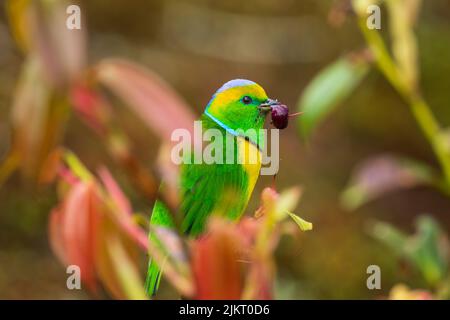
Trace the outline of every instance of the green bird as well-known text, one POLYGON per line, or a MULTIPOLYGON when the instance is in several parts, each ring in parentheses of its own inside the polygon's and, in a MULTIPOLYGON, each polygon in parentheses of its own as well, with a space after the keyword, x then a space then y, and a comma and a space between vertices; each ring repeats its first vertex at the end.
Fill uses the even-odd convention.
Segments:
MULTIPOLYGON (((263 128, 267 114, 273 108, 279 105, 276 100, 269 99, 263 88, 255 82, 241 79, 235 79, 224 84, 213 96, 201 117, 203 133, 209 129, 219 130, 223 135, 225 141, 226 135, 231 135, 233 139, 233 149, 223 143, 223 161, 219 163, 208 164, 204 163, 198 164, 192 163, 182 164, 180 170, 180 182, 179 191, 180 201, 179 210, 183 217, 181 225, 182 232, 195 237, 203 232, 207 219, 212 213, 222 215, 232 220, 236 220, 240 218, 247 206, 260 172, 264 135, 263 128), (232 161, 226 161, 227 153, 232 152, 232 161), (244 134, 254 129, 258 134, 244 134)), ((167 207, 160 201, 155 202, 150 221, 151 226, 174 228, 174 224, 167 207)), ((153 296, 157 292, 161 276, 161 269, 150 257, 146 282, 146 289, 149 295, 153 296)), ((157 241, 154 235, 150 233, 150 241, 157 241)))

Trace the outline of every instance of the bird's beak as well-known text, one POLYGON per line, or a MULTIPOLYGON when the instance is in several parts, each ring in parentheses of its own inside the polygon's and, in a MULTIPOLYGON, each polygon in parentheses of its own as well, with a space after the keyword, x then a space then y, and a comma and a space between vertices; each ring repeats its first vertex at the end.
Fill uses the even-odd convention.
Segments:
POLYGON ((267 112, 271 110, 273 105, 279 105, 279 104, 278 100, 271 99, 267 99, 266 101, 261 104, 260 104, 258 108, 262 111, 267 112))

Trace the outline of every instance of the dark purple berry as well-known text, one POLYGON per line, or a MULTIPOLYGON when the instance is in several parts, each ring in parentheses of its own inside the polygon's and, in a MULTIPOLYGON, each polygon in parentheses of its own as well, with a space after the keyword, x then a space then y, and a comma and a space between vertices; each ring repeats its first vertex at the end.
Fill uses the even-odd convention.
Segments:
POLYGON ((273 125, 278 129, 283 129, 287 127, 288 126, 289 110, 287 106, 285 105, 273 105, 271 111, 271 116, 273 125))

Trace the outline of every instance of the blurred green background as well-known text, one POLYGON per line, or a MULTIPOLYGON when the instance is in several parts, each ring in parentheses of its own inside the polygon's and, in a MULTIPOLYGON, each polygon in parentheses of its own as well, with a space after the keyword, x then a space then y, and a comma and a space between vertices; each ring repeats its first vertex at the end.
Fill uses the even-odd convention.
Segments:
MULTIPOLYGON (((425 288, 424 280, 413 270, 404 266, 391 251, 371 237, 367 231, 371 221, 380 220, 389 222, 409 233, 414 232, 414 219, 424 212, 435 217, 447 235, 450 227, 450 200, 433 189, 422 187, 392 193, 353 212, 342 209, 338 200, 355 166, 367 157, 393 152, 407 155, 435 165, 433 154, 417 127, 406 105, 380 74, 373 69, 353 94, 316 131, 308 143, 303 143, 299 137, 296 122, 281 134, 281 162, 275 185, 281 190, 293 185, 302 185, 305 195, 295 212, 314 224, 314 230, 295 238, 284 238, 277 253, 279 298, 371 299, 388 295, 390 287, 402 281, 415 288, 425 288), (366 286, 366 268, 373 264, 380 265, 382 274, 382 290, 368 290, 366 286)), ((223 0, 219 1, 197 0, 150 1, 86 0, 79 2, 88 36, 88 54, 91 62, 110 56, 126 57, 155 71, 174 87, 199 115, 218 86, 232 78, 247 78, 260 83, 272 97, 276 97, 295 110, 301 91, 321 69, 342 55, 365 46, 355 21, 350 18, 338 28, 329 24, 329 12, 335 1, 296 0, 223 0)), ((16 176, 0 189, 0 299, 27 298, 89 298, 85 291, 67 291, 65 270, 50 251, 47 238, 47 216, 56 201, 55 191, 51 189, 37 191, 23 185, 16 176)), ((443 126, 450 125, 450 5, 447 0, 432 0, 423 3, 416 29, 420 51, 421 85, 425 97, 443 126)), ((0 6, 0 124, 0 159, 5 156, 10 137, 7 121, 13 93, 23 58, 12 40, 3 6, 0 6)), ((98 147, 98 141, 77 119, 71 119, 65 137, 66 144, 83 157, 83 161, 94 168, 101 163, 110 163, 104 150, 98 147)), ((158 141, 138 119, 125 109, 120 109, 126 129, 139 147, 139 156, 150 165, 155 159, 158 141)), ((258 204, 258 193, 273 181, 271 177, 262 177, 258 183, 248 211, 252 213, 258 204)), ((149 214, 152 205, 136 198, 134 206, 149 214)))

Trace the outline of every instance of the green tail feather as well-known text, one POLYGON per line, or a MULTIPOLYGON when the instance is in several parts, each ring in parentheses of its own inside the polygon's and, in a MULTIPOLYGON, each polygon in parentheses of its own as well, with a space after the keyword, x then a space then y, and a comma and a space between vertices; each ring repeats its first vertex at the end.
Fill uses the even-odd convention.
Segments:
MULTIPOLYGON (((150 256, 149 260, 147 276, 145 286, 146 291, 149 296, 153 296, 157 293, 161 277, 162 272, 160 268, 154 260, 150 256)), ((173 223, 169 211, 165 205, 161 201, 156 201, 152 213, 151 217, 150 224, 155 227, 173 227, 173 223)), ((164 252, 164 249, 160 242, 154 233, 150 231, 149 237, 149 241, 153 243, 157 247, 164 252)))
POLYGON ((161 271, 159 267, 153 259, 150 259, 148 267, 148 271, 145 284, 145 289, 148 295, 150 296, 154 296, 157 292, 158 290, 161 277, 161 271))

